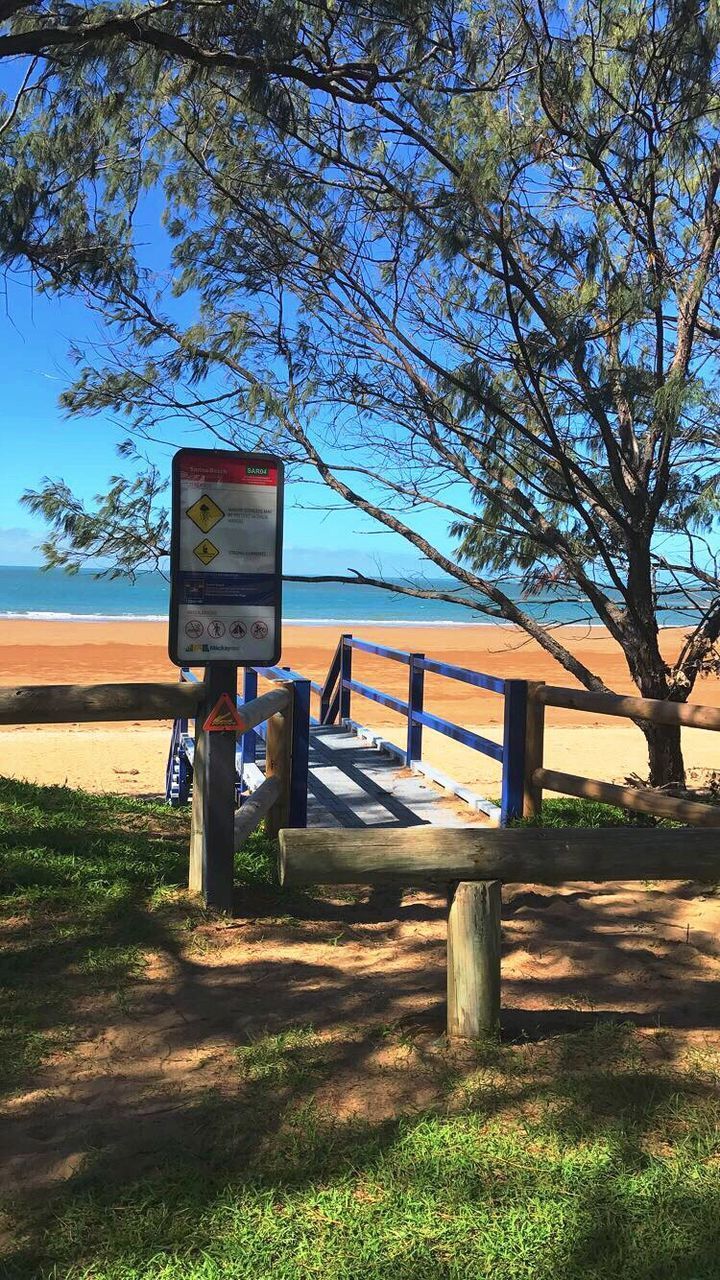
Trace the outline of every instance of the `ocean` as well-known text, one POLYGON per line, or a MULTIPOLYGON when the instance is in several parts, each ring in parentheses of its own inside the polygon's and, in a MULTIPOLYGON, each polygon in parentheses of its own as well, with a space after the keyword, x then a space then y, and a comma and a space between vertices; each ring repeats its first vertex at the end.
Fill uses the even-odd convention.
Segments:
MULTIPOLYGON (((166 621, 168 605, 168 583, 159 572, 140 572, 135 580, 96 578, 90 570, 71 575, 58 570, 43 571, 37 568, 0 566, 0 618, 55 620, 107 621, 116 619, 166 621)), ((416 599, 366 586, 316 583, 285 583, 283 593, 283 618, 288 622, 344 626, 375 623, 390 625, 471 625, 493 621, 468 609, 444 601, 416 599)), ((522 602, 525 609, 538 619, 553 623, 590 622, 597 621, 588 606, 568 604, 548 594, 522 602)), ((660 610, 662 625, 690 625, 690 613, 669 607, 660 610)), ((501 584, 512 598, 521 597, 518 583, 511 581, 501 584)), ((422 586, 453 590, 453 583, 424 580, 422 586)))

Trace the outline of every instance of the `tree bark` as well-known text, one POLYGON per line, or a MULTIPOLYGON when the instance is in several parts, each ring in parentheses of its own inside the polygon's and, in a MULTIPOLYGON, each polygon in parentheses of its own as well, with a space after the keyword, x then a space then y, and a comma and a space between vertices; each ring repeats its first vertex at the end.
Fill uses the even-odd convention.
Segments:
POLYGON ((649 768, 649 781, 651 786, 685 788, 685 770, 681 742, 681 730, 679 726, 664 726, 642 722, 641 727, 648 745, 649 768))
MULTIPOLYGON (((650 699, 686 701, 671 684, 669 667, 661 651, 656 601, 652 578, 651 539, 646 529, 638 529, 634 542, 628 546, 629 575, 628 583, 632 593, 632 622, 621 639, 631 673, 642 696, 650 699)), ((649 782, 653 788, 685 788, 685 770, 681 744, 680 726, 665 726, 639 720, 648 748, 649 782)))

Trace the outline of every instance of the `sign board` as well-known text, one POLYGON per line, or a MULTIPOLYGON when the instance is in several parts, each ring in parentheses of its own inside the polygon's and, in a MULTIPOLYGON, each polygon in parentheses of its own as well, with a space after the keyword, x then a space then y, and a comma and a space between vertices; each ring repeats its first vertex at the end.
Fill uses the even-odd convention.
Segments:
POLYGON ((283 464, 271 455, 200 449, 181 449, 173 457, 170 624, 169 654, 176 665, 206 665, 217 662, 245 665, 273 665, 279 660, 281 644, 281 566, 283 495, 283 464))

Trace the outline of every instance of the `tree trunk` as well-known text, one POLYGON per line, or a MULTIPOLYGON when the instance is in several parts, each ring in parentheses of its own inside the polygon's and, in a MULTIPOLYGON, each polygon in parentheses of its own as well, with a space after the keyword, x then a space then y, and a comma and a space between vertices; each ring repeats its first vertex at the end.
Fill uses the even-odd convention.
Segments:
MULTIPOLYGON (((628 582, 633 600, 632 621, 621 640, 632 676, 642 696, 649 699, 685 701, 670 682, 670 669, 661 651, 656 601, 652 579, 650 535, 646 527, 629 548, 629 567, 628 582)), ((639 725, 647 741, 650 785, 657 788, 685 788, 685 772, 679 726, 663 726, 640 720, 639 725)))
POLYGON ((681 726, 664 726, 643 722, 641 726, 648 745, 649 767, 649 784, 654 787, 674 787, 685 789, 685 770, 681 744, 681 726))

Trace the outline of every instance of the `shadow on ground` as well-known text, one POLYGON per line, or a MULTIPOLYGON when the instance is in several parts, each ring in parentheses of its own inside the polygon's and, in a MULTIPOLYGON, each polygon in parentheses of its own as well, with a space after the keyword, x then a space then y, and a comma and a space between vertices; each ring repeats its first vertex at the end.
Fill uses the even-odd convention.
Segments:
POLYGON ((685 885, 670 893, 651 886, 568 886, 561 892, 515 887, 505 893, 503 1040, 450 1051, 444 1041, 445 903, 427 891, 289 895, 257 882, 240 890, 234 920, 211 919, 168 887, 177 873, 178 844, 158 830, 138 836, 128 818, 114 835, 86 826, 80 900, 63 897, 77 881, 76 835, 54 825, 49 810, 22 839, 6 839, 13 883, 26 886, 25 907, 3 921, 7 960, 2 991, 19 1028, 27 1000, 35 1001, 32 1031, 59 1035, 49 1059, 26 1062, 24 1085, 9 1096, 0 1121, 6 1220, 0 1243, 0 1277, 111 1280, 207 1280, 216 1276, 409 1280, 490 1275, 506 1280, 623 1276, 623 1280, 710 1280, 720 1274, 719 971, 714 949, 716 901, 685 885), (148 857, 160 877, 147 892, 148 857))

